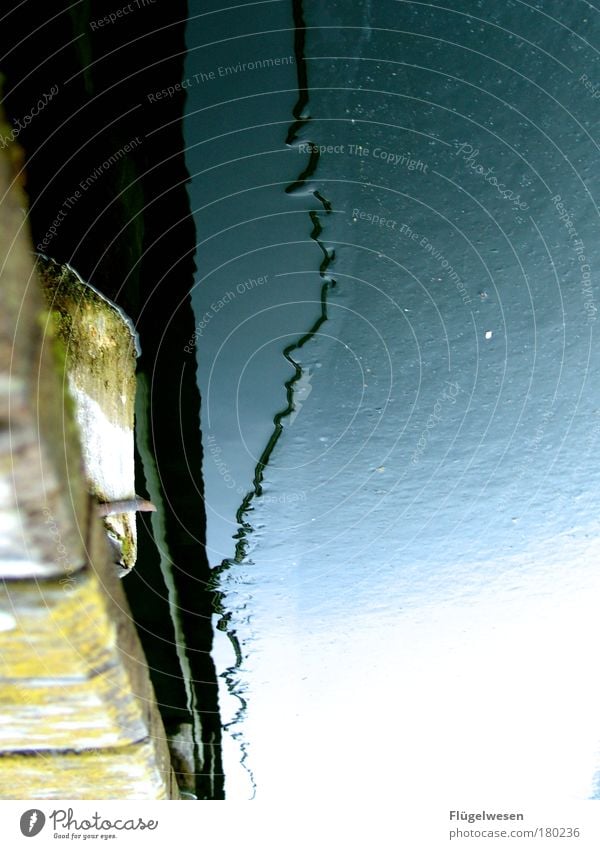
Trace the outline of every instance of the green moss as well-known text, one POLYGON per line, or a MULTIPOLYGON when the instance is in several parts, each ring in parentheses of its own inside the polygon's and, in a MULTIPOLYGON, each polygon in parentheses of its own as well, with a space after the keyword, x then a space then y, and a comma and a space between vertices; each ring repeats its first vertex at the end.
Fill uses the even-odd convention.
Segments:
POLYGON ((121 550, 123 563, 129 570, 135 566, 137 554, 137 548, 134 540, 128 532, 124 535, 118 532, 109 518, 104 520, 104 525, 107 531, 118 540, 121 550))
POLYGON ((76 421, 75 403, 68 388, 67 371, 67 353, 60 329, 63 318, 59 312, 46 309, 42 309, 37 316, 37 322, 43 334, 44 343, 50 350, 53 365, 63 390, 63 401, 64 419, 67 435, 79 438, 79 431, 76 421))
POLYGON ((66 365, 70 377, 76 386, 95 400, 101 407, 109 420, 126 428, 133 428, 133 409, 135 394, 135 350, 130 331, 117 311, 91 288, 82 283, 70 269, 53 261, 38 258, 38 270, 47 302, 52 313, 57 332, 65 347, 66 365))
POLYGON ((135 558, 135 550, 133 542, 129 537, 124 537, 122 540, 122 544, 123 560, 125 564, 129 566, 135 558))

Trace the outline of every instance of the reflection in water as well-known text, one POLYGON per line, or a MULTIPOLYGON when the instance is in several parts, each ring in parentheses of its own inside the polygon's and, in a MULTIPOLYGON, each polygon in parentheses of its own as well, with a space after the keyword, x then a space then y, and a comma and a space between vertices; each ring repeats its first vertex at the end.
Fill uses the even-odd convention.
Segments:
MULTIPOLYGON (((241 764, 247 771, 253 786, 252 799, 256 791, 253 773, 248 763, 248 753, 242 732, 235 729, 242 724, 248 705, 240 690, 238 674, 243 662, 242 650, 236 630, 231 625, 232 612, 227 610, 226 593, 219 590, 223 582, 223 573, 236 564, 242 563, 247 555, 248 537, 253 530, 248 518, 254 498, 262 496, 264 473, 272 453, 283 431, 284 420, 289 417, 292 423, 310 392, 309 374, 294 358, 294 354, 313 338, 327 320, 327 299, 329 290, 337 284, 329 275, 328 269, 336 254, 328 249, 320 239, 323 231, 318 212, 310 210, 309 215, 312 226, 310 235, 324 255, 318 270, 322 281, 320 296, 320 313, 312 326, 296 341, 286 346, 282 352, 284 358, 293 367, 294 375, 285 382, 286 406, 274 415, 273 431, 255 467, 252 488, 246 495, 236 513, 239 530, 235 536, 236 542, 234 557, 225 559, 214 571, 215 609, 220 617, 216 627, 227 634, 235 654, 235 664, 224 671, 222 675, 232 696, 239 700, 240 706, 233 718, 224 728, 239 745, 241 752, 241 764)), ((287 134, 286 144, 293 145, 310 120, 308 112, 308 85, 304 55, 305 29, 301 0, 293 0, 295 32, 294 48, 298 78, 299 97, 293 112, 295 119, 287 134)), ((311 150, 308 164, 295 181, 284 189, 289 194, 306 191, 307 182, 316 170, 319 158, 318 146, 308 141, 311 150)), ((311 189, 313 196, 319 200, 327 214, 331 212, 332 206, 317 189, 311 189)))
MULTIPOLYGON (((225 676, 240 701, 228 725, 241 744, 258 799, 434 795, 453 787, 457 795, 593 796, 600 689, 590 672, 599 628, 594 611, 598 495, 596 400, 588 378, 599 356, 592 332, 596 308, 590 275, 598 242, 591 108, 576 80, 591 57, 579 36, 576 12, 560 9, 561 26, 526 4, 467 4, 314 4, 308 0, 286 22, 283 4, 268 4, 274 19, 268 34, 238 10, 232 37, 247 56, 282 55, 294 38, 297 79, 293 90, 290 74, 189 95, 223 120, 218 151, 203 125, 189 125, 202 155, 192 185, 204 272, 194 292, 196 315, 210 315, 199 342, 206 444, 220 449, 206 454, 208 537, 220 622, 235 646, 235 662, 225 676), (216 300, 242 280, 263 275, 270 283, 219 306, 216 300)), ((248 793, 229 772, 228 798, 248 793)))

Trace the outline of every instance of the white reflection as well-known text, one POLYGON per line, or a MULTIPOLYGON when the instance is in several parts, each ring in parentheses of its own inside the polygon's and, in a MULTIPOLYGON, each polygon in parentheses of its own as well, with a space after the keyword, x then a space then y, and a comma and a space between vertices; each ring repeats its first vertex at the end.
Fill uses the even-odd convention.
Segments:
MULTIPOLYGON (((251 629, 261 638, 253 643, 243 670, 253 685, 247 716, 242 728, 257 786, 257 800, 367 799, 443 797, 447 799, 589 799, 600 760, 600 681, 596 672, 600 627, 597 603, 600 577, 597 573, 598 547, 571 544, 523 557, 520 565, 507 559, 498 563, 498 578, 479 581, 477 563, 470 573, 463 563, 458 583, 439 584, 435 593, 408 595, 402 609, 391 603, 388 615, 359 608, 342 616, 333 603, 304 611, 302 626, 296 616, 300 593, 269 617, 266 603, 251 629)), ((233 765, 240 752, 229 750, 227 798, 248 798, 248 783, 233 765)))

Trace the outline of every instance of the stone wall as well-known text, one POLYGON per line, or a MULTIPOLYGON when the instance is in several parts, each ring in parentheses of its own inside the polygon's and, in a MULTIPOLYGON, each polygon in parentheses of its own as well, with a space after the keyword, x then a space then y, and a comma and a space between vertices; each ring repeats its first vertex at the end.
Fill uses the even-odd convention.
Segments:
POLYGON ((175 737, 183 726, 193 726, 198 797, 222 799, 218 686, 211 654, 213 599, 206 556, 199 393, 196 382, 196 354, 183 351, 196 326, 189 293, 194 283, 196 239, 186 187, 190 177, 186 166, 182 122, 185 93, 180 87, 171 97, 150 97, 156 92, 179 83, 183 73, 187 3, 182 0, 141 4, 109 25, 97 23, 125 5, 111 0, 87 0, 74 6, 63 0, 43 4, 28 0, 6 12, 0 32, 0 71, 5 77, 5 105, 26 156, 19 177, 30 199, 29 219, 36 249, 63 265, 67 262, 89 283, 124 309, 137 325, 142 353, 138 361, 137 443, 144 446, 136 461, 136 492, 147 499, 151 480, 159 483, 151 499, 160 503, 160 514, 138 515, 138 565, 124 583, 148 660, 164 722, 175 737), (30 122, 23 121, 42 98, 46 104, 30 122))
POLYGON ((14 169, 20 157, 8 149, 0 150, 0 384, 0 576, 3 580, 0 592, 0 799, 88 798, 127 798, 136 799, 178 798, 164 731, 144 657, 122 589, 109 555, 104 529, 96 511, 95 499, 89 495, 75 414, 66 383, 64 350, 52 327, 36 273, 28 228, 22 213, 25 199, 14 169))

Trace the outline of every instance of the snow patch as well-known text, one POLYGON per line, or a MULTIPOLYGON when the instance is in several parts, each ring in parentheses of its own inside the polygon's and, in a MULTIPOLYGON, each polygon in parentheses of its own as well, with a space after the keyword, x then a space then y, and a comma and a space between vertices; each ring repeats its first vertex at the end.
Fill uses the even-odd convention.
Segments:
POLYGON ((120 427, 109 420, 98 403, 69 379, 69 386, 75 402, 77 422, 82 436, 82 448, 86 473, 96 489, 108 500, 116 500, 134 497, 134 429, 120 427))

